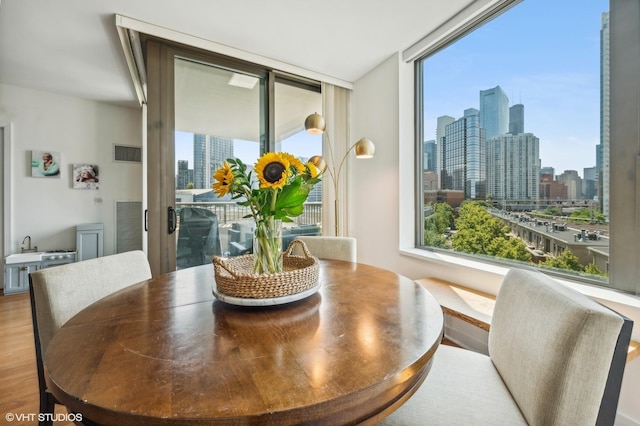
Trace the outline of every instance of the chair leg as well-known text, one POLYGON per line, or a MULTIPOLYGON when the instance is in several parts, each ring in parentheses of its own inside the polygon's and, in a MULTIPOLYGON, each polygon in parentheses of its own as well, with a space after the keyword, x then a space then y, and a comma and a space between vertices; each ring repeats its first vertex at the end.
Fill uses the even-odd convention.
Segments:
POLYGON ((39 426, 53 426, 52 418, 55 410, 55 401, 54 396, 44 390, 40 390, 40 413, 47 413, 52 415, 47 417, 43 420, 39 422, 39 426))

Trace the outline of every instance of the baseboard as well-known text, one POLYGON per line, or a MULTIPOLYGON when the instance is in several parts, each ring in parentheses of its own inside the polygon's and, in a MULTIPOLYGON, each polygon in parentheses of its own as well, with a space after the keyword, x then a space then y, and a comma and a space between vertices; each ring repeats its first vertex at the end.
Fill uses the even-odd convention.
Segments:
POLYGON ((637 421, 628 417, 619 411, 616 414, 616 418, 614 424, 616 426, 640 426, 640 422, 637 421))

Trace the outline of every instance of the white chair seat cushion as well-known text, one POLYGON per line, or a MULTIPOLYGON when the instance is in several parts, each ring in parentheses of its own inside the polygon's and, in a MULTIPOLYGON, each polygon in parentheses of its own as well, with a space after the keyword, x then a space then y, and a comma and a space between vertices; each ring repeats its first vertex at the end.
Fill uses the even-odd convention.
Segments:
POLYGON ((432 368, 424 382, 415 394, 396 411, 379 423, 381 425, 407 426, 438 425, 472 425, 476 426, 515 425, 528 425, 489 357, 472 351, 444 345, 440 345, 434 357, 432 368))

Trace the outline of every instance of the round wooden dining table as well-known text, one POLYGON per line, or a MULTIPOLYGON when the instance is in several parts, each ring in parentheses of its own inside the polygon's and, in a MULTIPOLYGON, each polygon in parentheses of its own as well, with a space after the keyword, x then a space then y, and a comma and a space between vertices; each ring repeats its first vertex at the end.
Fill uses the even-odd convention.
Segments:
POLYGON ((98 424, 113 425, 275 425, 312 424, 317 425, 374 424, 402 405, 424 381, 443 333, 443 314, 437 302, 428 291, 408 278, 375 266, 332 260, 320 260, 319 287, 317 292, 301 300, 274 306, 240 306, 223 302, 213 296, 214 274, 212 265, 205 265, 165 274, 131 286, 98 301, 78 313, 55 334, 45 353, 45 374, 49 390, 67 408, 98 424))

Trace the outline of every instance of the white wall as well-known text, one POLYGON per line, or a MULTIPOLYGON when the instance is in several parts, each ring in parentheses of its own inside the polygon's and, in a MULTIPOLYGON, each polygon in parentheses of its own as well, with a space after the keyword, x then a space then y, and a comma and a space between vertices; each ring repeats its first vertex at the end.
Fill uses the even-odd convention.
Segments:
POLYGON ((115 250, 115 200, 142 201, 142 166, 138 164, 113 162, 113 144, 141 146, 141 114, 139 109, 125 107, 0 84, 0 121, 12 124, 12 140, 4 143, 12 143, 11 158, 13 168, 11 193, 12 203, 12 222, 6 237, 11 239, 8 254, 20 252, 20 244, 26 235, 32 236, 32 245, 37 245, 39 250, 76 248, 75 226, 79 223, 104 223, 104 255, 113 254, 115 250), (61 152, 61 178, 31 178, 31 150, 48 150, 61 152), (100 190, 73 189, 72 168, 73 163, 87 163, 100 165, 100 190))
MULTIPOLYGON (((452 257, 428 253, 414 249, 414 199, 413 64, 404 64, 399 53, 392 56, 354 83, 352 111, 351 133, 354 138, 365 136, 376 144, 376 155, 374 159, 365 161, 351 160, 351 173, 349 177, 349 199, 350 235, 356 237, 358 242, 358 261, 376 265, 398 272, 412 279, 434 277, 455 282, 490 293, 496 294, 506 269, 452 257)), ((640 425, 640 407, 637 403, 637 396, 640 391, 640 357, 626 365, 616 424, 623 426, 630 425, 640 425)), ((466 337, 462 328, 456 340, 469 340, 470 346, 478 346, 476 340, 483 337, 471 330, 466 337)), ((636 320, 634 336, 640 331, 640 321, 636 320)))

